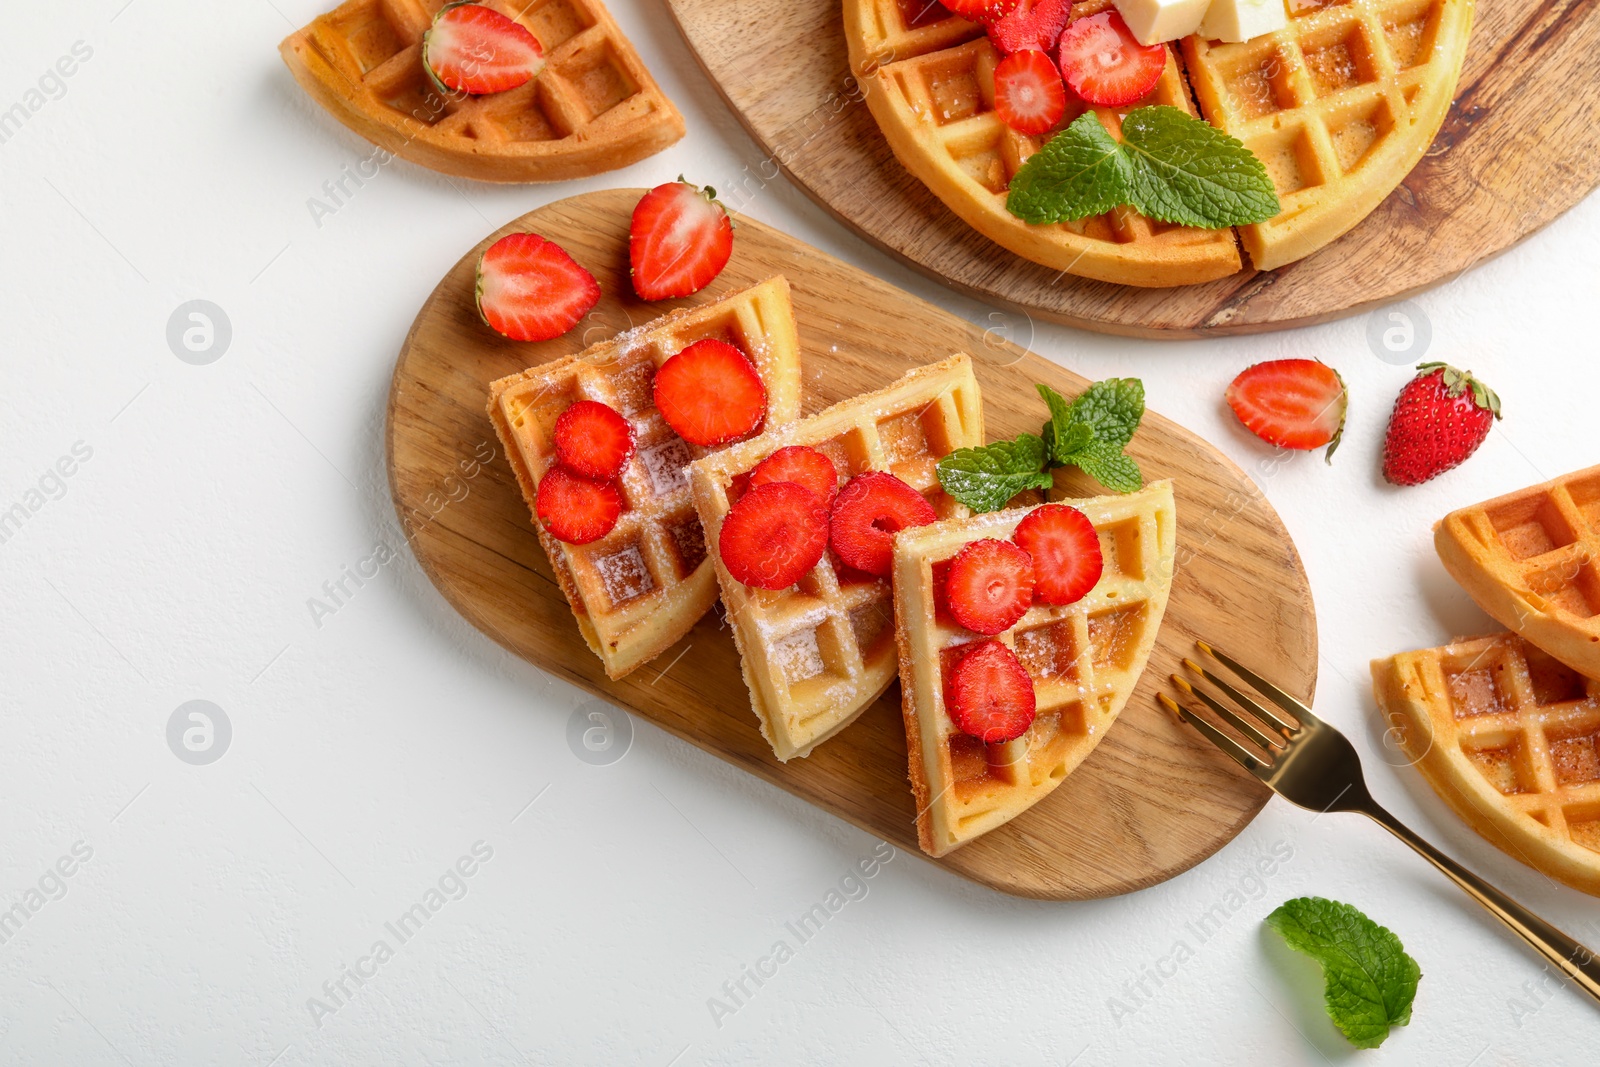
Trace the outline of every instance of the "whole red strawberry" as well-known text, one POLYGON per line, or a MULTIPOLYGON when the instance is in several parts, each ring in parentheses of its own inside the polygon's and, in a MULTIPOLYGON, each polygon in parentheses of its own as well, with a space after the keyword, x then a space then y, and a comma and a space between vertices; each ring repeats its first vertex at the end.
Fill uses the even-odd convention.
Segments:
POLYGON ((1419 374, 1402 389, 1391 415, 1384 447, 1383 472, 1386 479, 1396 485, 1417 485, 1455 467, 1471 456, 1485 440, 1494 421, 1501 418, 1500 401, 1496 393, 1470 374, 1436 361, 1419 365, 1419 374))

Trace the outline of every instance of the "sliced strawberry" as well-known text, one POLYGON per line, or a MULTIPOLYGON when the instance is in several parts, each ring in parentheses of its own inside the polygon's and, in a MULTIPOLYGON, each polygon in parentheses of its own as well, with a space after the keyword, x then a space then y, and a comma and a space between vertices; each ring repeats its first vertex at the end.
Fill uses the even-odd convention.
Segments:
POLYGON ((1025 615, 1034 599, 1034 561, 1026 551, 1013 542, 990 539, 981 539, 968 543, 950 562, 945 581, 945 594, 949 613, 962 626, 975 632, 992 636, 1007 630, 1025 615))
POLYGON ((447 5, 439 10, 423 39, 422 54, 426 71, 443 90, 479 95, 505 91, 521 86, 542 72, 546 61, 540 43, 527 28, 497 11, 478 3, 462 2, 447 5))
POLYGON ((1033 559, 1035 580, 1034 597, 1042 603, 1061 605, 1074 603, 1089 593, 1099 581, 1103 571, 1103 556, 1098 534, 1089 519, 1078 509, 1062 504, 1048 504, 1033 510, 1018 524, 1012 539, 1033 559))
POLYGON ((1025 134, 1035 135, 1047 132, 1059 122, 1065 113, 1067 97, 1060 73, 1047 55, 1042 51, 1026 50, 1007 55, 997 66, 995 72, 995 111, 999 118, 1013 129, 1025 134))
POLYGON ((514 233, 500 239, 483 252, 477 269, 476 298, 480 314, 489 326, 514 341, 545 341, 567 333, 598 301, 602 292, 594 277, 557 245, 533 233, 514 233))
POLYGON ((1332 368, 1314 359, 1288 359, 1260 363, 1246 369, 1233 380, 1226 393, 1227 403, 1247 429, 1269 443, 1285 449, 1310 450, 1326 445, 1329 459, 1338 445, 1347 409, 1347 392, 1341 376, 1332 368))
POLYGON ((975 21, 988 22, 999 19, 1015 7, 1019 0, 942 0, 943 6, 952 13, 964 18, 975 21))
POLYGON ((880 472, 865 472, 851 479, 839 492, 834 502, 830 526, 830 543, 835 554, 848 566, 878 577, 888 577, 892 569, 892 538, 899 530, 929 524, 937 519, 937 513, 924 497, 905 482, 891 474, 880 472))
POLYGON ((622 499, 615 483, 588 479, 558 467, 550 469, 539 482, 536 498, 536 514, 550 535, 570 544, 587 544, 605 536, 614 528, 622 509, 622 499))
POLYGON ((633 285, 637 294, 646 301, 688 296, 706 287, 721 271, 730 257, 732 245, 732 224, 722 204, 715 199, 714 189, 697 187, 680 179, 649 190, 634 208, 630 228, 629 251, 633 285))
POLYGON ((832 461, 822 453, 806 446, 787 446, 774 452, 751 471, 748 482, 751 487, 776 482, 792 482, 810 489, 825 507, 830 507, 838 491, 838 472, 832 461))
POLYGON ((793 482, 773 482, 755 487, 740 497, 724 519, 719 536, 719 553, 728 573, 743 584, 775 591, 793 585, 821 560, 828 543, 828 518, 826 510, 812 491, 793 482))
POLYGON ((687 441, 702 446, 720 445, 755 431, 763 422, 767 400, 765 388, 754 366, 739 349, 724 341, 708 338, 691 344, 667 360, 655 375, 653 390, 654 403, 669 425, 687 441))
POLYGON ((1109 10, 1071 22, 1059 38, 1059 65, 1065 82, 1077 95, 1090 104, 1115 107, 1135 103, 1155 87, 1167 63, 1167 50, 1164 44, 1145 46, 1137 42, 1118 11, 1109 10))
POLYGON ((1020 0, 1012 10, 989 26, 989 38, 1001 51, 1008 54, 1029 50, 1053 52, 1071 16, 1072 0, 1020 0))
POLYGON ((571 472, 594 480, 607 481, 617 479, 635 449, 635 435, 631 424, 610 406, 596 401, 582 400, 571 405, 558 417, 553 430, 554 445, 558 461, 571 472))
POLYGON ((1036 698, 1033 681, 1014 652, 998 641, 986 640, 974 644, 957 662, 946 682, 947 713, 958 729, 989 744, 1013 740, 1027 732, 1036 715, 1036 698))

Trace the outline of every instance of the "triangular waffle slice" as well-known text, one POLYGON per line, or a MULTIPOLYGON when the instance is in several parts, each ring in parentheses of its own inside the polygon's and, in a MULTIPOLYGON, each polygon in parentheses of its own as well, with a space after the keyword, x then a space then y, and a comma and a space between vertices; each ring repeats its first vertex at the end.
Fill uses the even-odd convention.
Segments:
MULTIPOLYGON (((757 590, 734 579, 716 558, 718 578, 752 700, 763 733, 779 760, 808 755, 812 748, 848 725, 887 688, 897 674, 890 581, 836 569, 831 548, 815 568, 795 585, 780 591, 757 590)), ((842 479, 870 470, 891 472, 926 496, 941 516, 965 514, 965 509, 941 491, 934 468, 939 458, 959 448, 975 446, 983 442, 981 399, 969 356, 959 355, 912 371, 887 388, 845 401, 787 427, 717 453, 693 464, 689 472, 696 506, 714 556, 723 520, 736 499, 741 477, 779 448, 796 444, 815 448, 831 458, 842 479)))
POLYGON ((1587 677, 1600 678, 1600 470, 1597 466, 1451 513, 1435 527, 1435 546, 1447 570, 1492 618, 1587 677))
POLYGON ((1060 501, 1084 512, 1098 532, 1105 564, 1101 579, 1085 597, 1071 605, 1034 605, 1016 625, 995 638, 1013 649, 1034 682, 1038 716, 1025 734, 1013 741, 989 745, 959 730, 946 711, 946 678, 970 643, 985 639, 959 626, 942 607, 934 570, 979 538, 1008 539, 1032 508, 1013 509, 933 524, 896 534, 894 557, 895 619, 911 782, 916 802, 919 843, 925 852, 939 857, 1018 816, 1058 786, 1099 744, 1132 694, 1151 653, 1166 608, 1175 565, 1175 505, 1171 482, 1162 480, 1132 494, 1060 501))
POLYGON ((1376 698, 1403 750, 1437 794, 1477 832, 1512 857, 1585 892, 1600 896, 1600 681, 1586 678, 1513 634, 1505 633, 1372 661, 1376 698))
POLYGON ((323 107, 350 128, 391 153, 437 171, 483 181, 540 182, 583 177, 625 166, 660 151, 684 135, 684 120, 657 85, 600 0, 487 0, 487 5, 519 22, 540 42, 548 61, 542 73, 517 89, 475 97, 442 93, 431 81, 421 59, 421 40, 444 0, 349 0, 283 40, 279 51, 300 85, 323 107))
POLYGON ((566 358, 498 380, 490 386, 489 413, 531 512, 535 512, 537 484, 554 462, 552 431, 556 419, 574 402, 586 399, 606 403, 627 418, 636 432, 636 449, 621 477, 624 510, 613 531, 595 542, 578 546, 557 540, 534 519, 539 536, 588 644, 600 656, 611 679, 622 677, 681 639, 717 600, 717 584, 685 475, 686 465, 709 450, 690 444, 674 433, 651 402, 654 373, 661 364, 691 343, 708 337, 726 341, 751 357, 769 397, 764 427, 781 427, 799 416, 801 387, 797 333, 786 279, 779 276, 707 304, 680 310, 566 358))
POLYGON ((1270 270, 1315 252, 1355 226, 1385 199, 1424 156, 1449 111, 1465 55, 1473 17, 1474 0, 1287 0, 1288 24, 1284 29, 1241 43, 1224 43, 1191 36, 1182 40, 1182 55, 1203 117, 1242 142, 1265 164, 1281 200, 1280 214, 1262 223, 1239 228, 1239 236, 1256 269, 1270 270))
MULTIPOLYGON (((994 70, 1001 57, 980 24, 952 15, 938 4, 897 0, 844 0, 844 23, 852 70, 861 82, 869 108, 899 162, 963 221, 996 243, 1029 260, 1054 269, 1097 280, 1140 286, 1171 286, 1209 281, 1238 272, 1241 262, 1234 232, 1177 226, 1154 221, 1125 208, 1071 223, 1032 226, 1005 209, 1009 184, 1026 159, 1040 149, 1049 136, 1027 136, 1009 128, 994 111, 994 70)), ((1093 108, 1112 131, 1120 130, 1121 116, 1139 105, 1166 104, 1194 113, 1176 56, 1170 48, 1166 71, 1148 97, 1124 108, 1093 108)), ((1111 7, 1110 0, 1073 4, 1075 17, 1111 7)), ((1090 108, 1070 94, 1063 126, 1090 108)))

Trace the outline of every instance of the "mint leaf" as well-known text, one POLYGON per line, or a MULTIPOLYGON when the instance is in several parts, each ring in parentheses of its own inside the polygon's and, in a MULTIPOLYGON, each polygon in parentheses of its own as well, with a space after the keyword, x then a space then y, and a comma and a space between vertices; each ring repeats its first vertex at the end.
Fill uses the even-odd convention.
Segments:
POLYGON ((1129 202, 1144 215, 1162 221, 1213 229, 1259 222, 1276 216, 1281 208, 1274 186, 1262 163, 1240 141, 1176 107, 1160 105, 1135 109, 1122 122, 1123 150, 1131 169, 1129 202))
POLYGON ((975 512, 987 512, 1000 509, 1017 493, 1030 489, 1047 489, 1053 484, 1053 477, 1044 470, 1046 451, 1044 440, 1032 434, 1024 433, 1013 440, 996 442, 983 447, 959 449, 941 459, 937 465, 937 477, 945 492, 975 512))
POLYGON ((1378 1048, 1388 1035, 1391 1025, 1407 1025, 1421 972, 1417 962, 1405 952, 1397 936, 1348 904, 1315 897, 1290 899, 1270 914, 1264 922, 1282 935, 1290 948, 1313 957, 1321 964, 1325 977, 1325 1006, 1332 1021, 1353 1045, 1359 1048, 1378 1048))
POLYGON ((1074 465, 1112 491, 1120 493, 1128 493, 1140 489, 1143 484, 1142 473, 1134 460, 1128 456, 1118 447, 1102 441, 1096 441, 1087 448, 1075 454, 1070 461, 1074 465))
POLYGON ((1047 385, 1039 384, 1035 387, 1049 409, 1051 417, 1044 427, 1041 434, 1047 446, 1050 464, 1058 467, 1069 461, 1063 458, 1081 450, 1094 440, 1094 429, 1085 423, 1074 421, 1071 414, 1072 404, 1047 385))
POLYGON ((1096 440, 1122 448, 1129 442, 1141 422, 1145 406, 1143 383, 1139 378, 1111 378, 1094 383, 1072 402, 1068 415, 1071 421, 1090 426, 1096 440))
POLYGON ((1129 159, 1092 110, 1083 114, 1026 161, 1011 180, 1006 204, 1008 211, 1027 222, 1038 224, 1072 221, 1107 212, 1129 200, 1133 171, 1129 159))

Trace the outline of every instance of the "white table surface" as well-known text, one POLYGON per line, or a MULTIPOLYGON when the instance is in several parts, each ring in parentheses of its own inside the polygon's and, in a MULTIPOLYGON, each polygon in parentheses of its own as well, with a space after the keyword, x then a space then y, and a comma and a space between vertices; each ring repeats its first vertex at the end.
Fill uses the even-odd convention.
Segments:
MULTIPOLYGON (((504 652, 453 614, 404 548, 382 468, 382 416, 393 359, 420 302, 464 249, 517 213, 577 191, 675 178, 732 188, 762 160, 655 2, 616 0, 615 13, 689 123, 686 139, 626 171, 550 187, 475 186, 396 161, 318 226, 306 202, 371 150, 298 90, 274 50, 323 0, 88 0, 8 9, 0 110, 21 101, 74 45, 90 53, 0 147, 0 232, 5 384, 0 391, 0 506, 40 504, 0 546, 3 587, 0 904, 40 902, 0 946, 0 1063, 153 1064, 1338 1063, 1355 1056, 1322 1015, 1316 967, 1286 951, 1260 920, 1285 898, 1312 893, 1352 902, 1397 931, 1424 971, 1413 1022, 1360 1062, 1499 1065, 1592 1062, 1600 1015, 1461 894, 1372 824, 1273 804, 1216 857, 1168 883, 1121 898, 1069 905, 1011 899, 898 854, 805 944, 786 929, 875 851, 875 839, 638 720, 626 756, 605 766, 580 762, 566 737, 583 694, 504 652), (180 361, 166 343, 168 317, 190 299, 213 301, 231 322, 231 344, 208 366, 180 361), (221 707, 233 731, 222 759, 196 767, 168 748, 167 721, 191 699, 221 707), (478 844, 490 857, 403 943, 387 929, 478 844), (381 545, 399 556, 320 620, 307 603, 381 545), (737 1003, 725 990, 783 939, 795 953, 737 1003), (1203 943, 1185 925, 1221 903, 1228 920, 1203 943), (357 965, 372 973, 335 1000, 323 988, 357 965), (76 448, 91 455, 58 481, 47 473, 76 448), (1290 856, 1263 880, 1253 872, 1273 851, 1290 856)), ((1389 489, 1376 472, 1387 408, 1410 371, 1373 353, 1363 318, 1269 336, 1187 343, 1134 342, 1005 317, 1013 337, 1087 376, 1139 375, 1155 408, 1201 434, 1254 474, 1299 544, 1318 602, 1322 656, 1318 708, 1362 749, 1373 793, 1418 830, 1590 944, 1600 943, 1596 902, 1513 862, 1468 831, 1385 746, 1366 677, 1369 658, 1493 628, 1445 575, 1430 548, 1429 524, 1449 509, 1600 460, 1593 396, 1600 203, 1592 198, 1520 247, 1415 301, 1432 325, 1429 355, 1473 367, 1501 392, 1508 416, 1469 465, 1418 489, 1389 489), (1235 424, 1220 400, 1229 378, 1251 361, 1316 356, 1342 371, 1354 397, 1344 446, 1331 467, 1308 455, 1281 464, 1235 424)), ((740 202, 745 211, 977 322, 990 312, 873 251, 780 178, 740 202)))

